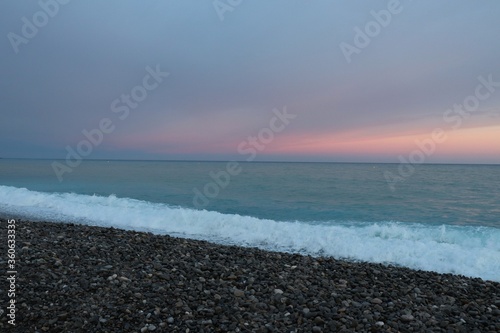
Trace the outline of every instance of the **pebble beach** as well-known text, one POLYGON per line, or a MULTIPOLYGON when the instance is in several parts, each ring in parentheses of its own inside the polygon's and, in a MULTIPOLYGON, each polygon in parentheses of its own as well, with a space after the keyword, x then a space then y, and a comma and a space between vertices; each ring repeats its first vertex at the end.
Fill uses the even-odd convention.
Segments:
MULTIPOLYGON (((8 285, 6 279, 2 279, 0 328, 1 332, 500 332, 500 283, 456 275, 411 270, 407 268, 265 251, 259 249, 229 246, 148 233, 84 225, 16 220, 16 326, 9 324, 6 310, 8 285)), ((0 222, 1 246, 0 267, 7 267, 7 220, 3 218, 0 222)))

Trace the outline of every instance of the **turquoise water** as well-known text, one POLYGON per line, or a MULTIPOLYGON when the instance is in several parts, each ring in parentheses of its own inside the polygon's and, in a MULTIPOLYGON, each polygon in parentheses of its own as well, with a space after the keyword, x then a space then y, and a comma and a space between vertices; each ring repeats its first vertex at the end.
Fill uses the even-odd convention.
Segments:
POLYGON ((59 181, 51 166, 52 161, 38 160, 0 160, 0 212, 25 215, 33 219, 47 219, 57 221, 69 221, 142 230, 245 246, 256 246, 268 249, 305 253, 376 262, 393 263, 410 267, 500 280, 500 165, 420 165, 392 191, 384 176, 385 171, 397 174, 398 165, 390 164, 278 163, 239 163, 239 174, 227 174, 227 162, 85 161, 59 181), (219 175, 219 186, 211 175, 219 175))
POLYGON ((420 165, 414 174, 397 185, 393 192, 384 177, 384 171, 397 172, 397 165, 389 164, 284 163, 240 163, 241 173, 231 177, 226 187, 218 186, 220 192, 214 199, 205 195, 206 200, 199 200, 203 205, 196 205, 193 201, 196 187, 203 195, 205 184, 215 181, 209 175, 226 170, 226 162, 157 162, 135 161, 85 161, 70 174, 66 174, 60 183, 50 165, 51 161, 0 160, 0 185, 23 187, 31 190, 47 192, 72 192, 81 194, 125 197, 192 208, 201 208, 225 213, 245 215, 281 221, 394 221, 438 224, 500 226, 500 166, 475 165, 420 165))

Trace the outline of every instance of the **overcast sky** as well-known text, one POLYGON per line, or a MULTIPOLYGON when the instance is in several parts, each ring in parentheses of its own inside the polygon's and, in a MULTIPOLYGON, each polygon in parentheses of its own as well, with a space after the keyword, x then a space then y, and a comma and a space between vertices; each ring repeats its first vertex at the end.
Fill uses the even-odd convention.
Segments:
POLYGON ((89 158, 225 160, 247 160, 241 148, 253 147, 247 137, 263 134, 256 160, 399 162, 399 156, 409 157, 424 142, 431 140, 433 131, 440 128, 446 137, 435 145, 424 162, 483 163, 500 163, 500 2, 493 0, 404 1, 248 0, 195 1, 60 0, 22 1, 9 0, 0 3, 0 104, 0 157, 65 158, 69 147, 76 150, 85 137, 82 131, 98 129, 103 119, 108 119, 113 130, 103 134, 102 141, 92 145, 89 158), (270 123, 278 110, 297 116, 269 136, 270 123), (453 111, 454 106, 468 102, 468 111, 453 111))

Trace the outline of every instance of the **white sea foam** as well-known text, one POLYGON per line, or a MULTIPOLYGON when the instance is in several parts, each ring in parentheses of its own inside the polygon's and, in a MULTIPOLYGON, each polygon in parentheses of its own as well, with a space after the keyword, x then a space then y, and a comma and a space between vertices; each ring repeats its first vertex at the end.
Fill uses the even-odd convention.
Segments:
POLYGON ((245 246, 253 246, 271 250, 278 250, 382 263, 391 263, 417 269, 458 274, 491 280, 500 281, 500 229, 489 227, 457 226, 390 222, 326 222, 313 224, 305 222, 280 222, 244 216, 183 208, 126 198, 92 196, 69 193, 43 193, 15 187, 0 186, 0 212, 25 216, 31 219, 76 222, 109 227, 147 231, 245 246))

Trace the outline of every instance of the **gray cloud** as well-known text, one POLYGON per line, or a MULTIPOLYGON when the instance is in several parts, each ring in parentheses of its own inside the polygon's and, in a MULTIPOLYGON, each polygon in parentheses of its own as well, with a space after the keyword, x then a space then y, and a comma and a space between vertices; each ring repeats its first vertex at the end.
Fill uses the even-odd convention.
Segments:
MULTIPOLYGON (((163 131, 172 131, 178 126, 191 126, 193 132, 205 131, 218 142, 227 136, 237 141, 263 124, 272 108, 284 105, 301 115, 300 121, 290 127, 291 134, 340 132, 358 128, 372 130, 382 127, 388 131, 419 125, 421 130, 432 128, 444 110, 473 92, 477 76, 491 74, 500 79, 500 45, 496 43, 500 5, 497 1, 401 1, 404 10, 348 64, 339 48, 341 42, 353 42, 355 26, 363 27, 372 17, 369 11, 387 9, 387 1, 373 1, 369 3, 332 1, 246 1, 220 21, 210 1, 74 1, 60 7, 58 13, 26 44, 19 45, 19 54, 14 52, 7 36, 11 32, 21 34, 23 15, 29 19, 41 8, 37 2, 4 1, 0 6, 1 61, 0 104, 0 154, 7 156, 40 157, 60 157, 64 155, 64 147, 79 140, 82 129, 94 127, 102 117, 112 117, 109 103, 141 82, 146 66, 160 65, 171 74, 158 90, 153 91, 127 121, 120 123, 112 138, 96 151, 95 156, 113 154, 148 157, 147 151, 136 147, 117 152, 109 151, 128 136, 140 137, 163 131), (210 119, 220 121, 220 129, 210 119)), ((484 103, 484 108, 499 108, 499 94, 484 103)), ((166 148, 184 147, 183 142, 164 142, 166 148)), ((500 123, 499 118, 490 117, 488 121, 500 123)))

